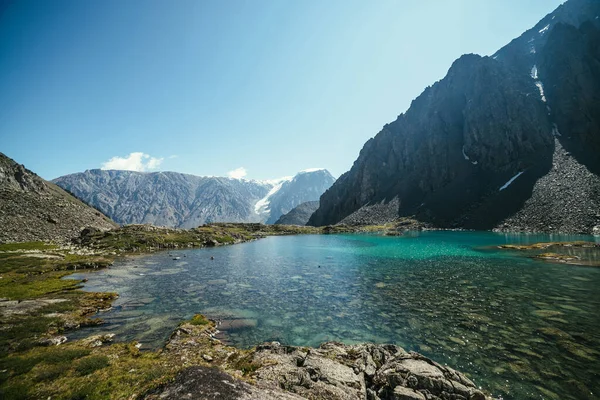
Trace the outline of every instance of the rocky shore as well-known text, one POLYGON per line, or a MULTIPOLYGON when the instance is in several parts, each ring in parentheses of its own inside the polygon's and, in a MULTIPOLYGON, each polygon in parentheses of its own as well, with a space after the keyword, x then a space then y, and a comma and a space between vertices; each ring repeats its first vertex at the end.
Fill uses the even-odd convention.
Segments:
POLYGON ((219 398, 236 399, 264 399, 397 400, 439 400, 444 399, 467 400, 481 400, 490 399, 463 374, 415 352, 407 352, 398 346, 369 344, 347 345, 334 342, 325 343, 316 348, 285 346, 277 342, 266 343, 250 350, 240 350, 224 345, 214 337, 217 332, 213 321, 202 325, 183 323, 172 336, 165 348, 166 354, 180 360, 185 366, 172 381, 146 394, 145 399, 178 399, 182 398, 205 399, 219 398))

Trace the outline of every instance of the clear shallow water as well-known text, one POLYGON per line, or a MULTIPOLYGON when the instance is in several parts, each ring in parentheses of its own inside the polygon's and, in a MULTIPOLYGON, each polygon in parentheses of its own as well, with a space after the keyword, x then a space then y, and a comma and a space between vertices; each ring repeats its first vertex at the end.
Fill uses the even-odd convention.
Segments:
MULTIPOLYGON (((396 343, 408 350, 416 350, 467 373, 480 385, 505 399, 600 399, 600 268, 578 267, 530 260, 521 253, 486 247, 506 243, 524 244, 545 241, 595 240, 580 236, 512 235, 466 232, 424 232, 402 237, 351 235, 273 237, 239 245, 216 248, 166 252, 124 260, 107 270, 70 276, 77 279, 88 278, 85 289, 92 291, 117 291, 120 295, 112 311, 99 315, 108 323, 102 327, 77 331, 74 338, 101 332, 114 332, 122 340, 138 340, 148 347, 160 346, 180 321, 200 312, 212 318, 226 319, 237 318, 238 328, 227 333, 227 340, 238 346, 247 347, 274 339, 286 344, 315 346, 325 341, 396 343)), ((587 251, 586 257, 599 256, 587 251)))

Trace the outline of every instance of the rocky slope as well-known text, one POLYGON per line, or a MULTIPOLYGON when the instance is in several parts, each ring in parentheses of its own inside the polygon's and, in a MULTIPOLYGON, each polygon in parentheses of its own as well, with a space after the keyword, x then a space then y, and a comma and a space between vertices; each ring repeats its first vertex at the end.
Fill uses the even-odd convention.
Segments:
POLYGON ((548 229, 564 233, 589 233, 600 234, 600 176, 593 173, 587 168, 576 160, 573 155, 566 151, 557 138, 555 146, 552 169, 535 183, 531 196, 519 211, 509 217, 499 225, 498 230, 515 231, 543 231, 548 229))
POLYGON ((333 182, 331 175, 320 171, 313 171, 277 181, 252 181, 218 177, 202 177, 172 172, 143 173, 130 171, 98 170, 89 170, 82 173, 73 174, 54 179, 55 183, 108 215, 120 224, 143 223, 169 227, 190 228, 213 222, 274 222, 285 212, 303 202, 317 199, 333 182))
POLYGON ((286 214, 282 215, 274 224, 289 225, 299 225, 304 226, 308 221, 313 213, 318 209, 319 205, 319 201, 312 201, 303 203, 294 208, 286 214))
MULTIPOLYGON (((347 223, 382 223, 404 216, 414 216, 421 221, 444 227, 491 229, 498 226, 509 229, 511 221, 519 221, 518 228, 524 230, 546 231, 573 230, 590 233, 596 224, 595 212, 577 212, 573 209, 566 210, 569 224, 539 217, 549 209, 564 211, 563 205, 569 203, 569 191, 540 191, 543 184, 535 184, 542 178, 567 187, 583 187, 588 184, 587 174, 552 174, 554 153, 562 151, 555 145, 555 140, 573 155, 572 168, 598 174, 600 133, 600 56, 600 22, 600 2, 589 0, 570 0, 492 57, 463 56, 454 63, 445 78, 426 89, 396 121, 386 125, 380 133, 366 143, 354 165, 320 198, 320 206, 309 221, 309 225, 325 225, 343 221, 347 223), (545 208, 531 208, 531 204, 540 204, 540 199, 527 203, 532 198, 544 199, 545 208)), ((597 208, 594 189, 583 192, 586 197, 577 199, 585 210, 597 208)))
POLYGON ((111 229, 118 226, 99 211, 88 206, 52 183, 46 181, 0 152, 0 243, 13 242, 42 241, 66 241, 77 236, 85 227, 92 227, 101 230, 111 229))

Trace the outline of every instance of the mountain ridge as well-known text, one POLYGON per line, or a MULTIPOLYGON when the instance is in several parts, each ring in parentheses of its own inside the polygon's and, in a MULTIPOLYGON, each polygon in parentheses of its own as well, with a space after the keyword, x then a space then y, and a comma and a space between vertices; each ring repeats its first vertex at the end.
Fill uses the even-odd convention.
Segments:
POLYGON ((320 170, 308 173, 316 189, 296 187, 292 184, 301 173, 294 177, 277 180, 258 181, 225 177, 205 177, 174 172, 145 172, 93 169, 56 178, 54 182, 83 200, 104 212, 120 224, 145 223, 161 226, 184 228, 190 228, 213 222, 267 222, 271 223, 300 203, 306 201, 315 200, 335 181, 328 171, 324 177, 320 170), (261 201, 271 207, 260 210, 255 206, 261 201), (278 184, 282 186, 274 190, 278 184))
MULTIPOLYGON (((366 142, 352 168, 340 177, 332 187, 321 196, 319 209, 311 216, 308 224, 317 226, 339 223, 367 224, 387 222, 409 215, 442 228, 510 229, 511 216, 516 215, 535 194, 536 182, 551 173, 559 144, 584 168, 597 172, 598 156, 590 148, 599 148, 600 104, 596 91, 587 89, 600 87, 600 58, 598 54, 600 2, 588 0, 570 0, 545 17, 532 28, 490 57, 464 55, 455 61, 444 78, 424 90, 396 120, 388 124, 373 138, 366 142), (560 135, 574 129, 578 134, 560 135)), ((530 221, 519 218, 519 230, 568 231, 579 225, 582 233, 590 233, 599 222, 588 212, 572 215, 575 223, 538 225, 535 211, 529 210, 530 221)), ((572 175, 582 180, 569 182, 568 177, 558 174, 553 176, 577 187, 588 184, 585 172, 572 175)), ((546 199, 558 208, 569 200, 548 195, 546 199)), ((596 199, 582 199, 585 210, 597 207, 596 199)), ((596 193, 592 190, 579 193, 596 193)))
POLYGON ((108 230, 118 226, 99 211, 85 204, 78 199, 54 184, 45 180, 4 154, 0 152, 0 227, 0 243, 13 242, 46 241, 53 241, 66 242, 73 238, 78 236, 83 229, 91 227, 100 230, 108 230))

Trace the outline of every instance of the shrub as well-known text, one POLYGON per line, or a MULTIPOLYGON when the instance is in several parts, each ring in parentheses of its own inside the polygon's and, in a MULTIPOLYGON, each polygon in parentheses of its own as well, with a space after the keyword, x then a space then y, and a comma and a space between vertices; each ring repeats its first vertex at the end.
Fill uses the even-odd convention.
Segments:
POLYGON ((191 320, 190 322, 192 325, 196 325, 200 326, 209 324, 209 320, 204 317, 204 316, 200 314, 196 314, 191 320))

